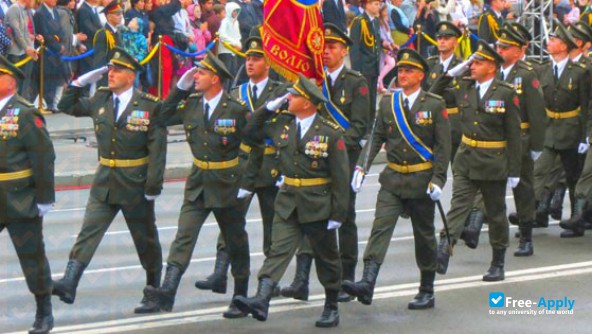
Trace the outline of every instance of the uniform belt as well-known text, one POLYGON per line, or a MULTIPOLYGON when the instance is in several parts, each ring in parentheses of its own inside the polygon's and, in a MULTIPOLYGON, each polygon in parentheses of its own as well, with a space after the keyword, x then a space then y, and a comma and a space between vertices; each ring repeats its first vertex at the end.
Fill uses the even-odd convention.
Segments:
POLYGON ((479 141, 471 139, 463 135, 462 138, 462 143, 472 147, 483 148, 504 148, 508 145, 506 141, 479 141))
POLYGON ((314 186, 323 185, 331 183, 331 180, 327 178, 306 178, 308 179, 300 178, 296 178, 284 177, 284 183, 287 185, 295 187, 301 187, 314 186))
POLYGON ((523 130, 529 129, 530 128, 530 124, 527 122, 524 122, 520 123, 520 128, 523 130))
POLYGON ((135 167, 142 166, 148 164, 148 157, 137 159, 121 160, 123 159, 109 159, 101 157, 100 157, 99 161, 101 165, 106 166, 111 168, 124 167, 122 168, 129 167, 135 167))
MULTIPOLYGON (((271 155, 276 153, 275 147, 266 145, 265 149, 264 150, 264 155, 271 155)), ((240 145, 240 150, 248 154, 251 152, 252 148, 252 147, 246 144, 242 143, 240 145)))
POLYGON ((200 169, 209 170, 226 169, 238 166, 239 162, 239 158, 238 157, 236 158, 231 160, 218 162, 214 162, 202 161, 198 159, 194 158, 194 165, 200 169))
POLYGON ((447 108, 446 111, 447 109, 447 114, 451 115, 452 114, 458 114, 459 112, 458 108, 447 108))
POLYGON ((417 164, 409 165, 401 165, 390 162, 388 163, 388 167, 399 173, 405 174, 418 172, 428 170, 432 168, 433 167, 432 162, 428 161, 426 162, 417 164))
POLYGON ((545 109, 547 116, 552 119, 560 119, 573 118, 578 116, 580 112, 580 107, 577 108, 577 109, 569 111, 561 112, 555 112, 548 109, 545 109))
POLYGON ((23 171, 14 172, 0 173, 0 181, 8 181, 22 179, 29 177, 33 175, 33 170, 31 169, 21 170, 23 171))

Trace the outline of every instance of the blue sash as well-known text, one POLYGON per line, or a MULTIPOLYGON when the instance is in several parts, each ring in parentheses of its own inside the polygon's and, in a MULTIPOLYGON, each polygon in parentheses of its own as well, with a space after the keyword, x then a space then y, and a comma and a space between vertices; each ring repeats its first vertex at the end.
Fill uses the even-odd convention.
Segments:
POLYGON ((255 111, 254 106, 252 102, 251 97, 249 93, 249 82, 242 84, 239 89, 239 99, 245 102, 247 106, 248 106, 251 113, 255 111))
POLYGON ((342 112, 332 101, 330 96, 329 91, 327 80, 327 74, 325 74, 322 87, 322 92, 328 102, 325 103, 325 106, 333 120, 345 130, 350 129, 350 123, 346 116, 342 112))
POLYGON ((433 160, 433 154, 431 149, 420 140, 412 131, 407 121, 402 104, 401 91, 395 91, 392 97, 392 109, 396 124, 399 131, 404 140, 405 140, 424 161, 433 160))

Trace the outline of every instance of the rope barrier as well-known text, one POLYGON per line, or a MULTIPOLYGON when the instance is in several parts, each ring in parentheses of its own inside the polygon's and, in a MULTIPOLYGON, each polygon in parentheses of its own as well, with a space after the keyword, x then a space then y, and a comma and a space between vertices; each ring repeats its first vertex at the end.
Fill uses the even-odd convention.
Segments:
POLYGON ((151 61, 151 60, 157 52, 160 46, 160 43, 157 43, 150 52, 143 60, 139 62, 142 66, 146 64, 151 61))
POLYGON ((210 50, 215 44, 216 40, 214 40, 207 45, 205 49, 198 51, 194 53, 189 53, 178 49, 170 45, 166 44, 164 44, 170 51, 186 57, 196 57, 205 54, 207 50, 210 50))
POLYGON ((246 55, 243 53, 237 50, 231 45, 226 42, 222 41, 221 42, 222 44, 233 53, 238 56, 243 57, 241 58, 246 58, 246 55))

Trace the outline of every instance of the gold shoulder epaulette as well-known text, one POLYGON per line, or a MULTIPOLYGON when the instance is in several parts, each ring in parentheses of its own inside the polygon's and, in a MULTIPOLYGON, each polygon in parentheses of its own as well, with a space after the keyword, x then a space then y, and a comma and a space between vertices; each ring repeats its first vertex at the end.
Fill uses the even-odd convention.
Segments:
POLYGON ((142 93, 141 97, 148 100, 155 102, 158 102, 159 100, 159 98, 148 93, 142 93))

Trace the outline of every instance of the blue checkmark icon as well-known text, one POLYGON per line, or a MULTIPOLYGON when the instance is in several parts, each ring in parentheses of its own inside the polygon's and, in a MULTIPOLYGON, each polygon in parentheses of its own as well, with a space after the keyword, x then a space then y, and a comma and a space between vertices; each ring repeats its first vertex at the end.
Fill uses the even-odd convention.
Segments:
POLYGON ((489 295, 489 307, 492 308, 500 308, 504 307, 505 296, 503 292, 491 292, 489 295))

